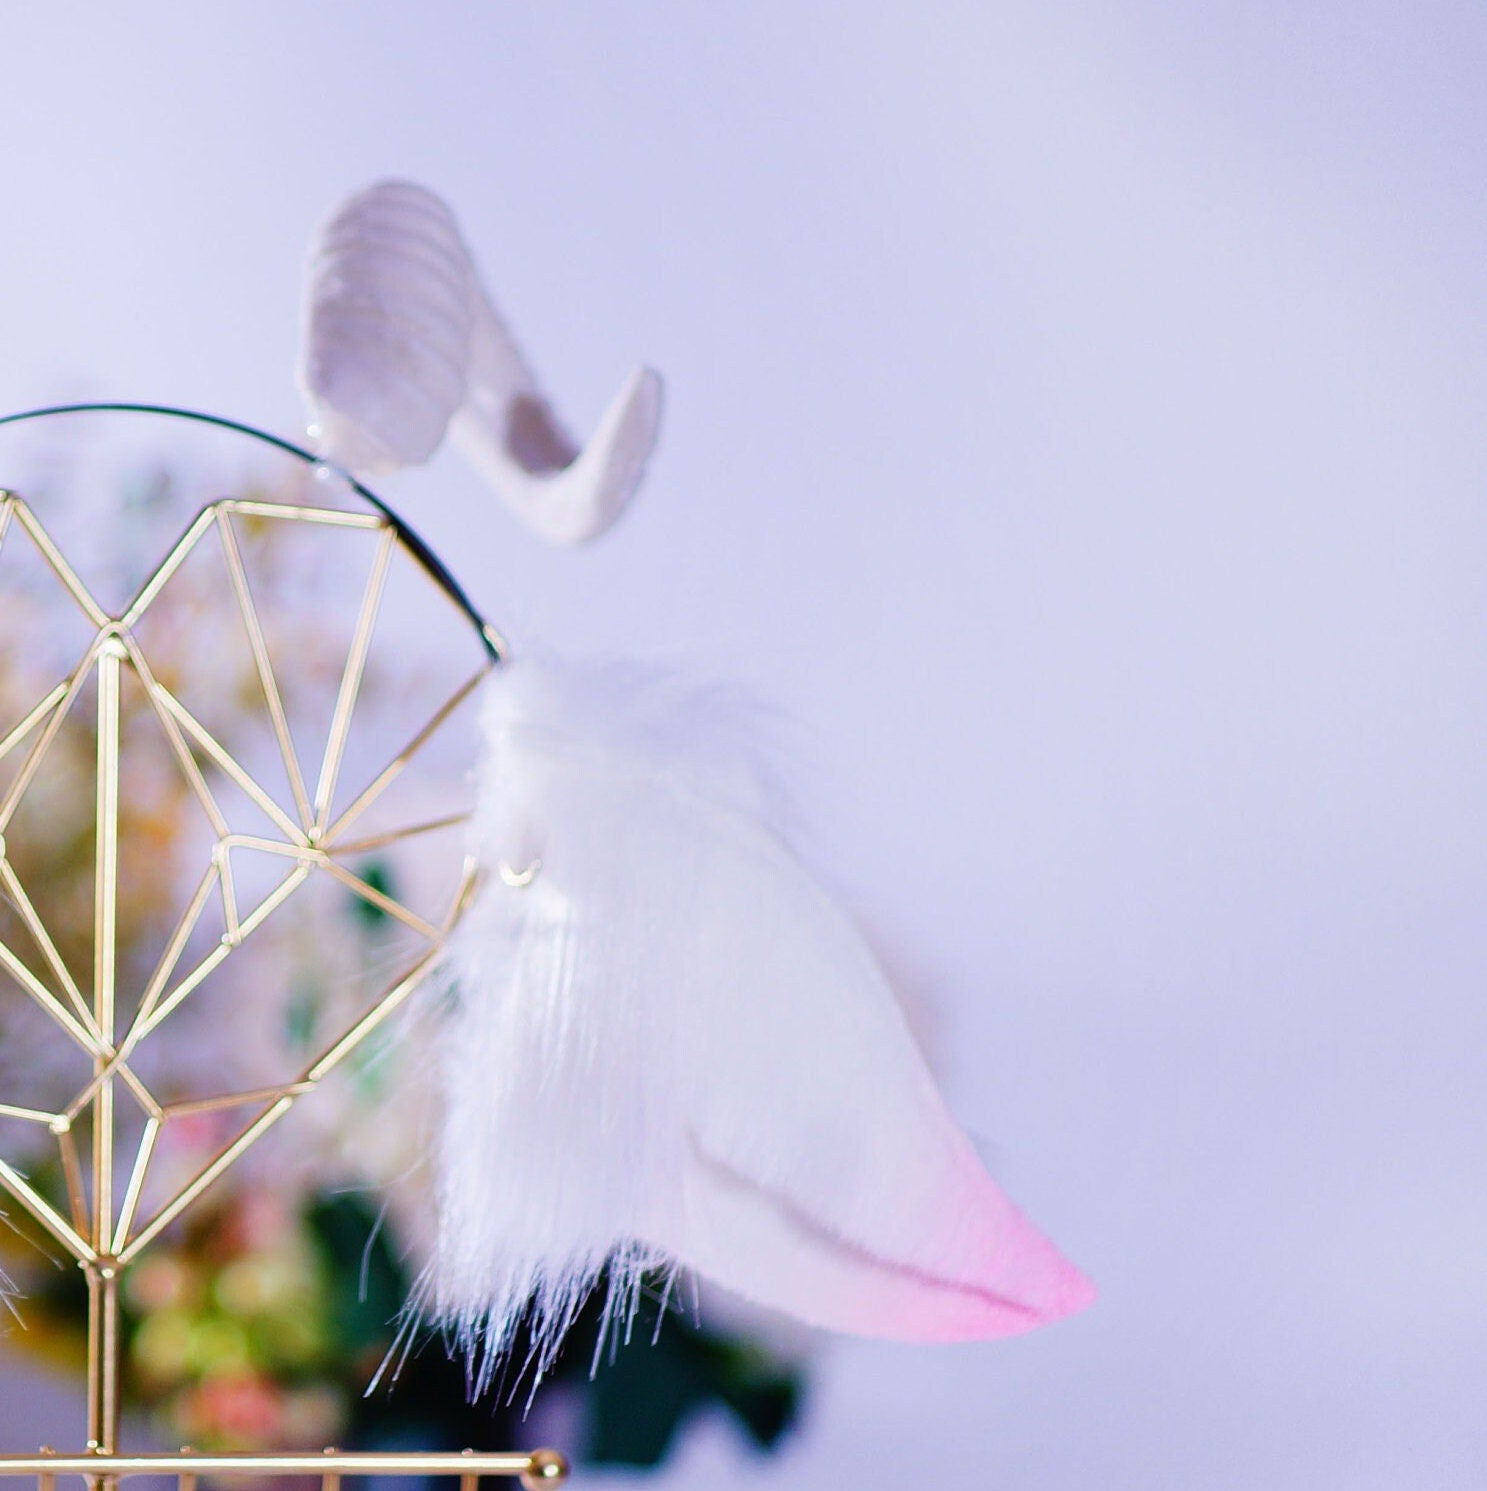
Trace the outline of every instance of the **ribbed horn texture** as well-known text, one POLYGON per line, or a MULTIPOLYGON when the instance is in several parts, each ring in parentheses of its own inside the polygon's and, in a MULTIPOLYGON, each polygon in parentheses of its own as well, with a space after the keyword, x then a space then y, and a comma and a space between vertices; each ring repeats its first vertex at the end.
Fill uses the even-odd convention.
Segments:
POLYGON ((563 427, 483 286, 453 214, 441 199, 415 183, 384 180, 349 197, 334 210, 315 236, 308 263, 298 380, 323 454, 359 475, 378 479, 403 466, 426 463, 449 433, 495 493, 531 531, 555 543, 575 543, 594 537, 614 521, 638 488, 658 435, 663 397, 660 376, 638 367, 626 379, 582 451, 563 427))

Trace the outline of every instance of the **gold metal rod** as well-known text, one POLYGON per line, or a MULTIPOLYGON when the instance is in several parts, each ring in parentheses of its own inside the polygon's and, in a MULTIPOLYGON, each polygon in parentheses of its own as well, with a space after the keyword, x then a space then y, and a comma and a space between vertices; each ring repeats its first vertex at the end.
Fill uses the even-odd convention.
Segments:
POLYGON ((132 638, 126 635, 124 640, 129 650, 130 660, 146 690, 146 696, 188 784, 219 838, 229 832, 229 826, 181 732, 181 726, 165 705, 162 696, 170 694, 155 678, 144 655, 132 638))
POLYGON ((175 1475, 185 1471, 199 1475, 266 1477, 277 1476, 317 1476, 324 1473, 330 1459, 342 1475, 423 1475, 456 1476, 473 1473, 481 1476, 514 1477, 528 1474, 553 1452, 539 1451, 531 1453, 427 1453, 403 1452, 278 1455, 229 1454, 24 1456, 0 1458, 0 1477, 31 1476, 49 1473, 57 1475, 175 1475))
POLYGON ((92 669, 103 640, 101 636, 95 638, 82 659, 65 682, 63 695, 48 719, 41 734, 31 747, 18 773, 0 803, 0 835, 6 831, 20 801, 60 729, 61 725, 92 669))
POLYGON ((54 977, 85 1024, 91 1024, 93 1017, 77 985, 31 901, 8 859, 0 851, 0 884, 41 953, 54 977))
POLYGON ((247 833, 232 833, 223 840, 221 846, 224 850, 241 849, 292 859, 309 868, 316 868, 323 858, 322 851, 316 846, 302 842, 287 843, 247 833))
POLYGON ((246 917, 240 920, 238 943, 242 942, 266 920, 269 915, 287 900, 310 875, 313 865, 300 862, 295 867, 281 884, 272 892, 246 917))
POLYGON ((247 794, 266 816, 292 840, 305 842, 305 829, 286 815, 276 802, 239 764, 235 759, 187 709, 167 690, 157 683, 152 692, 180 723, 184 729, 216 766, 247 794))
POLYGON ((361 899, 402 923, 421 936, 431 941, 437 941, 440 935, 438 929, 394 899, 381 892, 329 857, 322 857, 322 867, 361 899))
POLYGON ((266 640, 248 582, 246 571, 230 516, 219 510, 217 526, 242 619, 247 630, 256 670, 268 707, 270 717, 303 829, 308 832, 313 821, 309 800, 289 727, 286 713, 274 674, 266 640))
POLYGON ((214 854, 214 859, 219 873, 226 942, 230 945, 236 945, 242 936, 237 898, 231 863, 231 835, 219 841, 214 854))
POLYGON ((437 948, 421 957, 404 976, 388 989, 366 1013, 305 1072, 305 1080, 313 1083, 320 1081, 393 1014, 420 985, 437 959, 438 953, 437 948))
MULTIPOLYGON (((115 1039, 120 791, 120 669, 128 651, 117 636, 108 636, 99 650, 97 692, 97 769, 94 916, 94 1023, 110 1047, 115 1039)), ((87 1371, 89 1402, 89 1439, 101 1452, 115 1451, 120 1387, 117 1276, 112 1264, 89 1264, 90 1330, 87 1371)), ((102 1078, 93 1101, 92 1246, 101 1259, 111 1248, 116 1222, 114 1207, 114 1169, 115 1123, 113 1061, 96 1057, 94 1065, 102 1078)))
POLYGON ((58 683, 0 742, 0 760, 4 759, 10 752, 61 699, 67 692, 67 682, 58 683))
MULTIPOLYGON (((88 1333, 88 1447, 91 1455, 100 1458, 110 1456, 116 1451, 120 1392, 119 1374, 121 1363, 118 1299, 118 1271, 111 1261, 99 1260, 84 1265, 89 1295, 88 1333)), ((91 1486, 108 1488, 116 1485, 116 1477, 89 1472, 88 1481, 91 1486)))
POLYGON ((209 1162, 166 1204, 116 1257, 120 1266, 127 1265, 206 1190, 239 1156, 292 1108, 295 1098, 285 1097, 274 1104, 244 1129, 209 1162))
POLYGON ((54 572, 95 627, 102 628, 108 625, 110 618, 93 598, 39 522, 27 504, 19 501, 16 506, 16 515, 54 572))
POLYGON ((119 1049, 120 1056, 128 1056, 137 1040, 135 1030, 149 1017, 172 975, 209 899, 218 873, 218 865, 214 863, 208 867, 180 918, 156 968, 147 984, 131 1027, 119 1049))
POLYGON ((162 1106, 162 1118, 166 1121, 182 1117, 248 1105, 258 1102, 276 1101, 281 1098, 302 1096, 313 1089, 314 1083, 300 1081, 207 1098, 171 1103, 162 1106))
POLYGON ((184 999, 201 987, 201 983, 221 966, 234 948, 226 942, 219 942, 186 976, 146 1017, 135 1021, 128 1034, 128 1044, 132 1048, 145 1038, 184 999))
POLYGON ((307 869, 322 869, 329 873, 359 897, 397 919, 425 938, 433 940, 439 936, 438 930, 401 903, 379 891, 319 850, 280 843, 245 835, 234 835, 227 841, 230 845, 284 858, 293 858, 307 869))
POLYGON ((401 772, 430 738, 488 674, 489 668, 483 667, 459 687, 429 721, 404 747, 342 814, 322 837, 322 843, 337 839, 347 826, 371 805, 401 772))
POLYGON ((447 938, 467 910, 482 877, 478 863, 473 857, 467 854, 463 863, 461 880, 440 931, 441 941, 447 938))
MULTIPOLYGON (((82 1025, 35 976, 4 942, 0 942, 0 964, 32 999, 56 1021, 83 1050, 94 1056, 107 1055, 105 1044, 97 1032, 82 1025)), ((89 1026, 93 1023, 89 1011, 89 1026)))
POLYGON ((220 509, 245 516, 276 518, 321 525, 368 530, 390 528, 385 519, 377 515, 272 503, 249 499, 226 499, 216 504, 220 509))
POLYGON ((305 1072, 295 1093, 280 1098, 254 1120, 227 1145, 153 1217, 149 1224, 117 1255, 120 1265, 130 1262, 237 1159, 248 1148, 291 1109, 298 1097, 318 1083, 393 1013, 422 982, 437 956, 437 949, 425 954, 397 983, 305 1072))
POLYGON ((309 866, 297 865, 280 885, 246 918, 241 921, 237 940, 233 943, 219 943, 157 1006, 145 1020, 136 1022, 130 1033, 131 1044, 143 1039, 177 1008, 249 935, 303 883, 310 873, 309 866))
POLYGON ((194 519, 142 588, 120 619, 123 627, 132 628, 156 598, 165 585, 211 526, 214 518, 213 510, 209 507, 203 509, 194 519))
POLYGON ((73 1225, 81 1235, 88 1231, 89 1225, 87 1204, 81 1164, 76 1135, 70 1122, 64 1119, 61 1125, 54 1129, 64 1175, 64 1181, 73 1225))
MULTIPOLYGON (((120 1376, 122 1360, 118 1291, 119 1279, 117 1267, 103 1262, 96 1268, 100 1278, 100 1302, 102 1317, 102 1361, 98 1387, 100 1402, 100 1433, 96 1436, 100 1453, 111 1454, 117 1450, 118 1421, 121 1403, 120 1376)), ((113 1484, 112 1480, 105 1478, 104 1486, 113 1484)))
POLYGON ((396 547, 396 534, 389 528, 384 531, 369 574, 338 693, 314 799, 314 828, 318 838, 326 827, 347 741, 350 723, 360 690, 372 637, 384 590, 391 559, 396 547))
POLYGON ((75 1094, 62 1116, 69 1128, 73 1125, 92 1101, 107 1070, 104 1066, 98 1065, 83 1088, 75 1094))
MULTIPOLYGON (((100 1296, 100 1280, 95 1261, 84 1265, 88 1287, 87 1372, 86 1384, 88 1449, 95 1452, 105 1450, 102 1443, 101 1402, 100 1398, 103 1328, 103 1311, 100 1296)), ((97 1478, 90 1477, 88 1485, 97 1486, 97 1478)))
POLYGON ((160 1110, 159 1104, 122 1057, 116 1055, 111 1062, 116 1071, 116 1075, 123 1080, 148 1116, 159 1116, 160 1110))
POLYGON ((115 1256, 121 1251, 127 1241, 141 1198, 146 1173, 162 1128, 163 1117, 151 1116, 146 1123, 122 1203, 110 1250, 115 1256))
POLYGON ((160 1106, 127 1064, 123 1050, 115 1052, 106 1052, 97 1060, 94 1073, 88 1082, 72 1100, 61 1116, 69 1125, 75 1122, 100 1089, 105 1080, 117 1077, 125 1081, 149 1116, 160 1116, 160 1106))
POLYGON ((406 839, 467 823, 472 815, 467 811, 370 836, 360 840, 326 844, 326 851, 342 857, 369 852, 406 839))
POLYGON ((91 1261, 97 1256, 86 1240, 81 1229, 75 1229, 7 1162, 0 1160, 0 1183, 26 1210, 29 1214, 66 1248, 70 1254, 81 1262, 91 1261))

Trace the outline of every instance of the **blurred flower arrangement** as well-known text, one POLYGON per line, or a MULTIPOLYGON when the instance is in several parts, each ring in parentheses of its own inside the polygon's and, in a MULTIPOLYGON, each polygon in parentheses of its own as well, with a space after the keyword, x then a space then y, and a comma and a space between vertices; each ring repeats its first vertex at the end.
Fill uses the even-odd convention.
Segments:
MULTIPOLYGON (((357 1056, 240 1167, 216 1183, 124 1276, 125 1406, 146 1414, 159 1438, 205 1451, 345 1446, 506 1449, 533 1437, 521 1422, 528 1395, 518 1341, 513 1377, 493 1399, 469 1404, 463 1368, 427 1330, 402 1337, 426 1247, 429 1201, 414 1159, 419 1125, 432 1104, 417 1029, 357 1056)), ((658 1322, 668 1292, 656 1288, 651 1318, 636 1321, 630 1343, 601 1351, 597 1306, 583 1315, 534 1406, 565 1418, 579 1459, 656 1465, 688 1418, 709 1407, 726 1409, 759 1447, 773 1446, 795 1420, 803 1387, 798 1359, 755 1320, 730 1333, 707 1329, 674 1307, 658 1322)), ((233 971, 238 983, 204 1015, 165 1026, 138 1064, 154 1091, 189 1099, 195 1072, 251 1086, 265 1071, 296 1067, 392 961, 397 929, 378 907, 347 892, 310 897, 266 926, 255 960, 233 971)), ((81 977, 92 967, 94 738, 82 722, 65 732, 6 835, 7 857, 45 917, 63 961, 81 977)), ((141 985, 179 913, 190 850, 201 829, 186 781, 156 749, 124 752, 121 835, 142 868, 124 877, 118 920, 123 979, 141 985)), ((86 1293, 80 1272, 56 1263, 43 1233, 12 1211, 0 1256, 18 1294, 8 1348, 80 1374, 86 1350, 86 1293)), ((255 572, 283 604, 266 607, 297 656, 290 710, 334 692, 345 649, 325 620, 328 578, 305 570, 265 525, 248 530, 255 572)), ((0 568, 0 736, 43 691, 55 632, 45 592, 0 568)), ((0 974, 0 1099, 46 1105, 75 1088, 78 1073, 57 1066, 44 1017, 0 974)), ((155 621, 151 659, 165 682, 220 650, 224 611, 209 579, 175 582, 155 621)), ((159 1158, 165 1176, 190 1177, 233 1133, 234 1115, 212 1110, 168 1127, 159 1158)), ((0 1122, 5 1154, 56 1207, 67 1207, 66 1177, 46 1134, 0 1122)), ((213 670, 216 696, 200 705, 220 740, 235 742, 256 707, 248 667, 213 670)), ((418 658, 380 658, 366 676, 370 701, 395 716, 418 658)), ((357 870, 365 882, 400 895, 420 865, 390 852, 371 856, 357 870)), ((157 523, 185 518, 175 483, 163 477, 142 485, 133 502, 157 523)), ((0 939, 17 946, 25 935, 14 907, 0 901, 0 939)), ((148 701, 125 695, 123 732, 148 725, 148 701)), ((257 497, 302 501, 296 478, 257 497)), ((127 548, 113 548, 111 562, 128 567, 127 548)))

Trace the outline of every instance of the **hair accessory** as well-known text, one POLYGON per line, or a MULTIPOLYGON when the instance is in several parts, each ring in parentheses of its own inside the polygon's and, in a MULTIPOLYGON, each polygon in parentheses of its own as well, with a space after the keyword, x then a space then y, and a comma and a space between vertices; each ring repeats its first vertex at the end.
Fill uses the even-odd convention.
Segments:
MULTIPOLYGON (((487 1383, 525 1320, 539 1378, 591 1289, 608 1271, 607 1324, 627 1327, 644 1274, 680 1265, 753 1300, 827 1328, 909 1340, 955 1340, 1015 1334, 1082 1308, 1094 1291, 1005 1198, 944 1106, 884 978, 860 935, 785 846, 783 803, 739 709, 719 690, 697 689, 629 665, 577 666, 525 655, 505 661, 484 684, 484 747, 472 850, 485 879, 450 945, 442 1127, 437 1152, 439 1227, 426 1300, 471 1352, 476 1383, 487 1383)), ((498 491, 538 533, 566 542, 600 531, 634 492, 655 435, 660 383, 655 373, 633 373, 586 452, 575 454, 481 287, 450 208, 420 187, 386 181, 348 198, 321 229, 311 261, 302 379, 323 439, 353 470, 424 461, 450 427, 498 491)))

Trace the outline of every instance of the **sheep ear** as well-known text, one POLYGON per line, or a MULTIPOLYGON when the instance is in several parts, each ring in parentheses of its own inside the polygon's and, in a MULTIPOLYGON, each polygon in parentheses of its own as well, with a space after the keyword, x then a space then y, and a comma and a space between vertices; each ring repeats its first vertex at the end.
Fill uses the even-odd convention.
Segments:
POLYGON ((884 976, 852 923, 814 882, 774 829, 789 808, 749 735, 752 717, 726 695, 622 666, 579 667, 522 656, 494 671, 485 687, 485 741, 472 848, 488 875, 452 940, 443 1072, 443 1126, 437 1150, 439 1232, 427 1286, 431 1305, 473 1353, 472 1380, 487 1383, 521 1328, 529 1331, 537 1374, 549 1367, 565 1330, 602 1274, 607 1327, 624 1331, 648 1270, 677 1264, 746 1297, 826 1329, 912 1341, 970 1340, 1016 1334, 1073 1313, 1093 1299, 1090 1283, 1025 1219, 986 1171, 940 1097, 884 976))
POLYGON ((610 405, 589 445, 581 450, 564 428, 480 281, 453 214, 439 198, 412 183, 387 181, 358 192, 336 209, 317 235, 310 257, 299 381, 324 455, 360 475, 375 476, 430 459, 448 430, 495 493, 533 533, 555 543, 575 543, 594 537, 613 523, 636 491, 656 442, 662 404, 660 375, 643 367, 631 373, 610 405))

